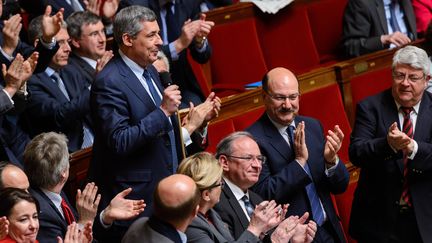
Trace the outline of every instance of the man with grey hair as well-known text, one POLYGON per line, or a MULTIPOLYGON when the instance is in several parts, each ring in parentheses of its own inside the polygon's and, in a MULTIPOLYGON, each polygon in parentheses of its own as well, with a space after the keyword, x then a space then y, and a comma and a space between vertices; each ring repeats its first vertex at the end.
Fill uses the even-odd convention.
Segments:
MULTIPOLYGON (((240 131, 232 133, 220 141, 216 149, 216 156, 223 169, 223 177, 226 186, 222 188, 219 203, 214 207, 221 217, 223 221, 227 224, 232 236, 236 239, 246 230, 249 224, 251 216, 256 205, 260 204, 263 200, 260 196, 251 190, 248 189, 258 182, 263 163, 266 163, 266 157, 261 154, 258 144, 249 132, 240 131)), ((312 242, 316 232, 316 223, 311 220, 307 223, 308 214, 306 214, 298 220, 298 216, 291 216, 291 220, 296 219, 296 225, 291 236, 290 242, 312 242)), ((264 238, 264 242, 271 242, 278 239, 278 234, 272 234, 271 237, 264 238)))
POLYGON ((360 242, 432 242, 432 206, 431 202, 432 188, 432 127, 430 121, 432 114, 432 94, 424 91, 430 76, 429 71, 430 61, 425 51, 413 46, 407 46, 397 51, 393 58, 392 72, 393 80, 391 89, 366 99, 358 104, 355 124, 351 137, 349 152, 351 162, 361 168, 361 172, 352 207, 350 223, 350 234, 360 242))
MULTIPOLYGON (((67 31, 65 22, 62 27, 55 37, 59 45, 59 49, 51 59, 49 65, 44 72, 33 75, 30 79, 28 86, 31 96, 24 113, 25 125, 29 134, 34 136, 40 133, 53 131, 62 133, 66 135, 69 141, 68 147, 70 152, 89 147, 93 145, 93 128, 90 116, 90 107, 89 103, 90 95, 89 85, 85 81, 79 69, 69 63, 69 56, 71 52, 71 48, 69 43, 70 37, 67 31)), ((30 24, 32 35, 40 35, 40 31, 42 18, 34 18, 30 24)))
MULTIPOLYGON (((162 44, 159 34, 160 30, 154 12, 147 8, 140 6, 131 6, 121 10, 116 16, 113 27, 115 40, 119 47, 119 55, 110 61, 102 71, 97 75, 91 91, 91 109, 96 129, 92 160, 90 164, 89 177, 100 186, 102 197, 102 207, 108 203, 107 199, 124 189, 131 186, 134 190, 129 197, 136 199, 144 199, 148 206, 142 216, 149 216, 152 212, 152 194, 158 182, 171 174, 175 173, 182 154, 181 143, 187 145, 191 143, 190 137, 195 130, 215 115, 213 111, 218 110, 219 101, 210 97, 202 106, 192 110, 202 115, 196 116, 191 115, 182 129, 182 138, 175 114, 181 102, 181 95, 178 85, 171 85, 163 90, 157 71, 152 63, 157 60, 157 56, 162 44)), ((127 229, 131 222, 127 224, 113 224, 112 233, 107 240, 112 242, 119 241, 127 229)), ((195 150, 200 143, 195 142, 186 147, 188 151, 195 150)))
POLYGON ((40 242, 57 242, 57 236, 64 238, 67 230, 67 226, 75 221, 80 224, 84 225, 90 222, 92 223, 96 215, 98 205, 100 199, 100 195, 96 196, 97 188, 94 183, 89 183, 83 191, 78 191, 77 198, 77 212, 73 208, 62 190, 69 176, 69 154, 67 144, 67 139, 65 135, 52 132, 47 133, 43 133, 35 137, 27 146, 24 153, 24 170, 29 179, 31 187, 28 191, 38 200, 40 207, 39 220, 40 226, 37 238, 40 242))

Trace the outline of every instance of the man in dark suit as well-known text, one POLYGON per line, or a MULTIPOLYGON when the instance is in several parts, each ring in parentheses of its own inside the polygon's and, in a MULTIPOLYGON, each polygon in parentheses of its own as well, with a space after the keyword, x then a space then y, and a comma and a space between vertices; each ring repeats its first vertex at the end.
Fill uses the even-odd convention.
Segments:
POLYGON ((361 168, 361 172, 352 207, 350 223, 350 234, 360 242, 432 242, 432 205, 430 204, 432 192, 432 152, 432 127, 430 121, 432 114, 432 96, 429 92, 425 92, 430 75, 430 62, 425 50, 412 46, 408 46, 397 51, 393 59, 392 71, 393 79, 392 88, 372 97, 367 98, 358 105, 355 124, 351 137, 349 152, 352 163, 361 168))
MULTIPOLYGON (((134 189, 130 197, 136 199, 144 198, 148 206, 143 215, 150 215, 152 211, 152 200, 151 196, 157 183, 162 179, 174 173, 181 158, 182 151, 181 144, 198 127, 182 129, 183 138, 181 137, 175 113, 181 101, 180 91, 177 85, 172 85, 163 90, 156 69, 151 65, 157 58, 157 54, 162 44, 159 34, 159 29, 154 12, 147 8, 139 6, 132 6, 119 11, 114 21, 114 36, 119 48, 119 56, 111 60, 97 76, 92 86, 91 97, 91 107, 96 130, 95 142, 93 148, 93 156, 90 166, 89 177, 100 185, 102 197, 102 206, 106 205, 106 200, 125 188, 130 187, 134 189)), ((113 225, 113 235, 110 240, 119 240, 126 231, 131 222, 113 225)), ((209 100, 203 104, 212 108, 213 101, 209 100)), ((206 124, 207 119, 201 120, 197 124, 206 124)), ((202 108, 195 107, 197 112, 202 108)), ((206 112, 202 118, 208 117, 206 112)), ((190 116, 191 121, 196 119, 190 116)))
POLYGON ((321 124, 317 120, 307 117, 297 116, 299 108, 299 93, 298 82, 294 74, 285 68, 275 68, 267 73, 263 79, 263 89, 262 93, 266 111, 259 120, 247 129, 256 139, 262 154, 267 157, 267 162, 263 166, 258 183, 252 189, 265 199, 274 199, 278 203, 289 203, 288 215, 302 215, 306 212, 310 213, 318 226, 315 242, 345 242, 344 235, 331 200, 330 193, 341 193, 346 190, 349 180, 349 175, 343 162, 339 160, 337 153, 340 148, 344 134, 337 125, 324 138, 321 124))
POLYGON ((343 34, 342 39, 343 47, 347 56, 353 57, 377 51, 394 47, 399 47, 417 39, 416 23, 413 8, 410 0, 349 0, 344 13, 343 22, 343 34))
POLYGON ((154 214, 149 218, 142 218, 134 222, 130 227, 122 240, 123 243, 133 243, 143 241, 149 242, 172 243, 185 243, 187 240, 185 232, 188 226, 196 216, 198 212, 201 193, 193 180, 187 176, 179 174, 175 174, 164 179, 159 182, 154 193, 154 214))
POLYGON ((52 132, 41 134, 35 137, 27 146, 24 155, 24 170, 29 179, 31 187, 29 191, 38 201, 40 206, 39 220, 40 226, 37 238, 40 242, 57 242, 57 236, 64 238, 68 225, 75 221, 83 225, 87 224, 88 222, 92 223, 96 215, 100 197, 96 195, 97 191, 97 187, 93 184, 89 183, 83 191, 79 191, 77 197, 77 211, 72 207, 62 189, 68 179, 69 173, 69 155, 67 147, 67 139, 64 135, 52 132))
POLYGON ((228 226, 232 236, 236 239, 246 230, 249 224, 251 214, 256 205, 260 204, 263 200, 259 195, 249 189, 258 181, 259 176, 265 157, 261 155, 259 148, 252 136, 246 132, 236 132, 226 137, 217 145, 216 156, 222 166, 225 185, 222 190, 219 203, 213 208, 218 212, 222 219, 228 226), (251 163, 246 162, 249 157, 251 163), (252 210, 248 213, 248 207, 252 210))
MULTIPOLYGON (((29 90, 31 94, 25 113, 26 125, 30 135, 34 136, 42 132, 54 131, 63 133, 68 137, 69 143, 69 150, 72 152, 92 146, 93 140, 93 133, 91 120, 89 115, 90 109, 90 102, 89 104, 90 92, 89 88, 78 69, 67 63, 71 49, 69 43, 69 36, 64 25, 56 36, 57 41, 60 47, 54 57, 52 58, 48 68, 42 73, 36 74, 32 76, 29 82, 29 90)), ((41 23, 38 17, 31 22, 30 26, 33 32, 40 30, 41 23)))
POLYGON ((72 53, 69 59, 70 63, 76 66, 81 72, 86 81, 87 85, 91 85, 96 75, 113 56, 112 51, 106 51, 106 40, 105 27, 100 17, 89 11, 79 11, 81 12, 76 12, 67 18, 67 23, 68 33, 71 38, 72 53))

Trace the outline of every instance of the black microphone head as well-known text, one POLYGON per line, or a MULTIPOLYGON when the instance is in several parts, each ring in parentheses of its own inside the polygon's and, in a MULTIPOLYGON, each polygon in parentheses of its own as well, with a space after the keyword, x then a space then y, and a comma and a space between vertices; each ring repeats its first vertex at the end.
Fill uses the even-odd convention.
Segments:
POLYGON ((165 88, 173 84, 173 82, 171 78, 171 74, 170 73, 166 71, 163 71, 159 73, 159 74, 161 81, 163 87, 165 88))

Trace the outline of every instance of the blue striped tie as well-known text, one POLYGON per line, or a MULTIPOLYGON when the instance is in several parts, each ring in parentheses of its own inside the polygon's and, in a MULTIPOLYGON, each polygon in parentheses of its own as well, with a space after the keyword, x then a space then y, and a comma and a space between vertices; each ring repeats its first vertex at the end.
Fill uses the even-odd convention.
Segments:
MULTIPOLYGON (((324 214, 321 205, 319 197, 316 190, 310 170, 310 169, 307 163, 306 164, 304 168, 305 170, 311 179, 313 181, 305 187, 307 195, 309 199, 312 211, 312 216, 314 221, 320 226, 323 224, 324 218, 324 214)), ((287 129, 287 132, 292 152, 294 155, 294 133, 295 127, 290 125, 287 129)))
MULTIPOLYGON (((145 68, 143 75, 145 79, 150 92, 150 94, 153 98, 154 104, 155 102, 156 107, 159 107, 161 104, 161 98, 155 88, 153 84, 153 82, 148 71, 145 68)), ((174 128, 172 128, 168 133, 170 141, 171 150, 172 162, 172 171, 173 175, 176 171, 178 166, 178 160, 176 146, 174 130, 174 128)))

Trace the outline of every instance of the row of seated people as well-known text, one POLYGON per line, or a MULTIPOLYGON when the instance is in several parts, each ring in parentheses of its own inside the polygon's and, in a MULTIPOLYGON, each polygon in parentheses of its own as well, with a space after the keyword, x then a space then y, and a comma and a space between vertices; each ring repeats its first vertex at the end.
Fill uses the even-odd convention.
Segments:
MULTIPOLYGON (((327 242, 331 239, 337 242, 346 242, 329 193, 335 194, 345 192, 349 180, 348 171, 337 155, 341 147, 344 135, 338 125, 333 128, 325 135, 318 120, 296 115, 299 109, 298 81, 291 72, 283 68, 276 68, 268 73, 264 80, 263 95, 266 111, 259 120, 247 129, 250 133, 237 133, 222 140, 217 147, 216 156, 220 163, 204 158, 202 154, 196 154, 182 162, 177 170, 192 177, 200 191, 199 207, 192 207, 180 225, 178 219, 157 215, 167 208, 157 208, 160 202, 178 203, 175 196, 157 186, 156 195, 161 189, 169 199, 162 200, 156 196, 151 211, 156 212, 148 219, 140 219, 128 229, 124 241, 133 242, 149 235, 182 238, 186 237, 191 242, 201 242, 206 239, 218 242, 219 237, 230 237, 229 233, 218 227, 222 218, 229 224, 232 217, 225 208, 218 213, 212 211, 221 193, 219 187, 223 184, 220 174, 223 169, 224 179, 246 216, 248 212, 248 203, 243 198, 244 194, 251 195, 253 191, 266 200, 275 200, 278 204, 291 203, 286 213, 290 215, 303 215, 306 211, 317 225, 308 225, 304 239, 307 243, 311 236, 317 242, 327 242), (207 165, 204 159, 221 169, 199 168, 207 165), (181 232, 173 231, 173 227, 181 232)), ((427 242, 430 236, 427 224, 416 223, 428 221, 425 192, 417 190, 429 184, 423 174, 429 171, 424 165, 429 159, 431 127, 427 125, 432 95, 425 90, 429 76, 430 61, 426 53, 419 48, 408 46, 396 52, 394 59, 392 88, 365 100, 358 107, 357 118, 350 144, 350 160, 361 168, 362 172, 353 206, 350 233, 361 242, 385 242, 388 237, 402 241, 427 242), (392 204, 370 204, 363 201, 371 198, 392 204), (382 219, 376 218, 376 213, 391 208, 382 219), (378 165, 384 157, 389 161, 385 166, 378 165), (366 227, 366 222, 375 221, 373 226, 366 227), (400 168, 397 162, 402 160, 406 163, 400 168), (381 180, 392 179, 389 185, 381 180), (404 108, 411 108, 410 112, 405 113, 404 108), (390 227, 387 220, 394 220, 390 227), (377 234, 376 227, 383 229, 377 234), (422 177, 422 186, 418 183, 422 177)), ((269 209, 276 218, 286 206, 277 206, 271 202, 258 203, 250 219, 253 223, 261 210, 263 218, 269 209)), ((240 242, 249 238, 259 240, 258 236, 272 227, 268 226, 259 229, 247 226, 247 232, 240 230, 237 234, 240 242)), ((233 223, 230 229, 241 227, 239 223, 233 223)), ((224 200, 221 196, 221 202, 216 207, 223 207, 224 200)), ((227 196, 229 191, 224 190, 222 195, 227 196)), ((304 219, 296 222, 301 226, 304 219)), ((231 207, 231 200, 225 206, 231 207)), ((235 215, 238 210, 232 210, 235 215)))
MULTIPOLYGON (((210 59, 210 70, 199 81, 204 92, 214 91, 221 97, 244 91, 244 85, 259 81, 262 73, 275 67, 282 66, 301 74, 315 68, 333 64, 348 57, 354 57, 386 49, 402 46, 417 39, 416 16, 421 14, 417 7, 414 13, 411 1, 387 1, 379 0, 372 2, 353 0, 327 0, 323 1, 296 1, 280 11, 275 15, 269 15, 245 10, 254 6, 246 5, 242 8, 233 6, 214 11, 209 14, 209 19, 214 20, 216 24, 209 36, 210 41, 215 52, 210 59)), ((425 30, 422 26, 421 35, 425 36, 425 30)))

